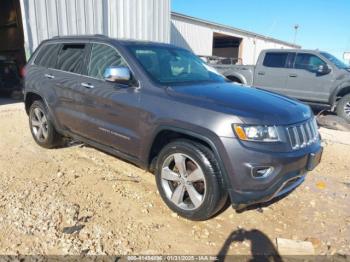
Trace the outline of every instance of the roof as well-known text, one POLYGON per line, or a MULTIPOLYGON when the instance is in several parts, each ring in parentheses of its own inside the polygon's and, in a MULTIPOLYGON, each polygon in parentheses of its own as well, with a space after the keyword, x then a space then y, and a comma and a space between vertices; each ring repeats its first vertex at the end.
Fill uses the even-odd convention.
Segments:
POLYGON ((236 31, 237 32, 255 37, 262 38, 262 39, 286 45, 288 45, 295 48, 301 48, 301 46, 288 42, 274 38, 263 35, 256 33, 233 27, 231 26, 225 25, 210 21, 194 17, 179 13, 175 12, 172 12, 171 15, 172 17, 195 21, 201 23, 212 26, 214 26, 222 28, 228 30, 236 31))
POLYGON ((91 35, 71 35, 55 36, 50 39, 45 40, 47 41, 58 40, 80 40, 82 39, 86 41, 93 40, 102 40, 111 42, 115 41, 123 45, 140 45, 138 44, 147 45, 168 46, 173 46, 173 45, 166 43, 157 42, 142 40, 131 39, 123 38, 115 38, 100 34, 95 34, 91 35))

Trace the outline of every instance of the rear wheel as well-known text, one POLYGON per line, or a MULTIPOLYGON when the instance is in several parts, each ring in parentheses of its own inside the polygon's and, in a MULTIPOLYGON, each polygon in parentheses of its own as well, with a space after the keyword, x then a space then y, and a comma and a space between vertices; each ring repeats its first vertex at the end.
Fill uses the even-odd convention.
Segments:
POLYGON ((344 119, 348 122, 350 123, 350 94, 348 94, 341 98, 337 105, 336 112, 338 116, 343 118, 344 119))
POLYGON ((186 140, 178 140, 165 146, 161 151, 158 158, 156 172, 156 178, 157 186, 161 196, 170 209, 177 213, 181 216, 193 220, 207 220, 221 210, 227 199, 227 194, 223 188, 219 166, 214 155, 211 150, 201 144, 186 140))
POLYGON ((49 117, 47 109, 45 105, 42 101, 38 100, 31 105, 29 112, 29 123, 31 132, 33 137, 37 144, 45 148, 52 148, 62 144, 63 140, 61 135, 56 131, 54 126, 52 122, 49 117))

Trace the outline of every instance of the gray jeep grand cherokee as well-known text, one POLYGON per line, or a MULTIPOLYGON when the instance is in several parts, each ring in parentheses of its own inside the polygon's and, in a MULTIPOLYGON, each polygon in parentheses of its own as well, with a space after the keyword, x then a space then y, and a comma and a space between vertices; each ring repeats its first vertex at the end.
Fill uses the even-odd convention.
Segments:
POLYGON ((194 220, 206 220, 222 210, 229 197, 234 208, 240 209, 252 204, 267 201, 291 191, 303 182, 306 172, 312 170, 320 161, 322 149, 315 119, 309 107, 296 101, 270 92, 233 85, 189 51, 166 44, 131 41, 121 41, 101 36, 75 36, 56 38, 42 42, 26 66, 25 89, 25 107, 29 117, 29 125, 34 139, 40 146, 51 148, 60 145, 63 137, 73 138, 129 161, 143 168, 154 171, 159 192, 168 207, 182 216, 194 220))

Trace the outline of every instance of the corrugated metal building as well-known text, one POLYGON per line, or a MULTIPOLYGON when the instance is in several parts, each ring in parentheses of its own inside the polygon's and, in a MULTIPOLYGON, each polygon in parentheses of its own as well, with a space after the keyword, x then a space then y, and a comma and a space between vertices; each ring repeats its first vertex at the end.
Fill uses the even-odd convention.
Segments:
POLYGON ((170 0, 0 0, 0 56, 4 55, 15 59, 20 66, 24 65, 28 56, 32 53, 42 40, 61 35, 90 34, 102 34, 116 38, 126 38, 171 43, 191 50, 198 55, 232 57, 245 64, 254 64, 261 50, 268 48, 293 48, 298 46, 265 36, 199 19, 176 13, 170 13, 170 0))
POLYGON ((43 40, 60 35, 91 34, 102 34, 116 38, 127 38, 163 42, 169 43, 170 39, 170 0, 0 0, 0 54, 15 57, 22 65, 25 61, 24 53, 28 57, 39 44, 43 40))
POLYGON ((198 55, 207 56, 213 56, 230 57, 235 59, 244 64, 255 64, 261 50, 272 48, 300 48, 300 46, 269 37, 228 26, 223 25, 200 19, 173 12, 171 15, 171 42, 175 45, 189 49, 198 55))

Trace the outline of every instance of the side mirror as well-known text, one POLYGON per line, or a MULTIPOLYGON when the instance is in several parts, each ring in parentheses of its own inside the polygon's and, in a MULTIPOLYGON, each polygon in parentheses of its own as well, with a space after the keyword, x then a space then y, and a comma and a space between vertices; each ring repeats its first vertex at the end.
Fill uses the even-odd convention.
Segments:
POLYGON ((125 67, 107 67, 105 71, 103 75, 103 76, 106 81, 124 84, 129 84, 131 79, 131 73, 129 68, 125 67))
POLYGON ((317 73, 323 75, 330 73, 331 69, 327 66, 329 65, 324 64, 326 65, 320 65, 317 69, 317 73))

